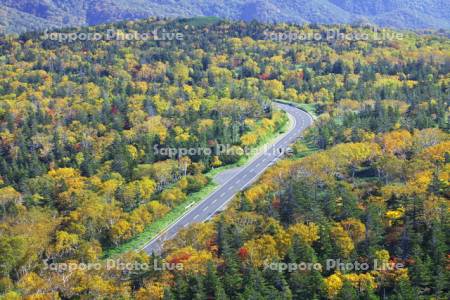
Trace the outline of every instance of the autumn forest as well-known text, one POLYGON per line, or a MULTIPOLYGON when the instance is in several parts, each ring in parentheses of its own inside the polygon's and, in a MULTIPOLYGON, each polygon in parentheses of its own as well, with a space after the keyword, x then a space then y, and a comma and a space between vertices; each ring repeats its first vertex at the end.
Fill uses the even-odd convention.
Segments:
POLYGON ((449 299, 450 273, 449 235, 450 159, 449 107, 450 95, 450 39, 444 35, 386 31, 381 40, 370 26, 295 25, 229 21, 208 18, 178 19, 151 19, 60 30, 63 34, 157 32, 166 39, 95 39, 56 40, 39 32, 0 36, 0 299, 300 299, 449 299), (214 174, 248 159, 243 149, 259 147, 286 130, 290 121, 285 112, 277 108, 275 101, 287 103, 310 113, 315 121, 292 146, 292 151, 264 172, 258 180, 237 194, 225 210, 208 221, 189 225, 165 243, 162 253, 146 254, 132 245, 160 223, 205 190, 214 188, 214 174), (323 38, 332 30, 351 36, 368 36, 360 39, 318 38, 296 41, 273 39, 288 31, 323 38), (172 148, 214 149, 218 145, 230 145, 229 152, 204 152, 172 156, 154 149, 172 148), (127 270, 107 267, 110 259, 133 265, 147 263, 151 268, 127 270), (95 268, 49 269, 49 264, 95 265, 95 268))

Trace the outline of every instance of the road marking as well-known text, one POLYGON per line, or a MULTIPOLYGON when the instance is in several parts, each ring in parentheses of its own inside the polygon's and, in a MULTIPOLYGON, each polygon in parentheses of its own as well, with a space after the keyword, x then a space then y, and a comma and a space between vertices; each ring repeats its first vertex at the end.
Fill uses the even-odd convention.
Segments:
POLYGON ((213 204, 216 203, 217 199, 214 199, 212 202, 213 204))
POLYGON ((207 210, 209 206, 207 206, 202 210, 205 211, 207 210))
POLYGON ((191 206, 195 204, 195 202, 193 202, 191 203, 185 207, 185 209, 189 209, 191 206))
POLYGON ((219 196, 222 197, 225 195, 225 192, 224 192, 219 196))
POLYGON ((239 179, 235 182, 237 183, 240 183, 241 179, 239 179))
POLYGON ((198 215, 199 214, 195 215, 193 219, 195 220, 196 219, 200 216, 198 215))
POLYGON ((232 190, 234 186, 230 186, 228 189, 228 190, 232 190))
POLYGON ((259 163, 255 166, 258 167, 260 166, 260 163, 259 163))

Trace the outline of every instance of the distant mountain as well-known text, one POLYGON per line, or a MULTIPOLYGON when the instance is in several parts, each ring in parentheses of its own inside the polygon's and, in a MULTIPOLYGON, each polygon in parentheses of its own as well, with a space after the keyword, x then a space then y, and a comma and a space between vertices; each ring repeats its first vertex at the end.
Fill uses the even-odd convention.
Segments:
POLYGON ((57 27, 63 25, 58 23, 52 22, 43 18, 37 17, 31 14, 26 13, 12 8, 0 5, 0 34, 2 31, 9 32, 22 32, 34 29, 35 30, 39 30, 51 27, 57 27))
POLYGON ((378 25, 399 28, 416 29, 435 28, 450 29, 450 0, 292 0, 159 0, 50 0, 0 0, 0 30, 8 32, 21 32, 53 27, 92 25, 123 20, 146 18, 151 16, 172 17, 213 16, 230 19, 255 20, 266 22, 325 23, 340 23, 371 22, 378 25))
POLYGON ((363 15, 376 24, 384 26, 399 28, 410 28, 414 29, 433 28, 439 28, 450 29, 450 1, 448 0, 359 0, 330 0, 328 1, 353 14, 363 15))

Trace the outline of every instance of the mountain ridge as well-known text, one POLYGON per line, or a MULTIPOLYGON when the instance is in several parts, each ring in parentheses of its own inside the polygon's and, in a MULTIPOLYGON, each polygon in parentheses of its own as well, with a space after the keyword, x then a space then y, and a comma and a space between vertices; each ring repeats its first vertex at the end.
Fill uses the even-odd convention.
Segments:
POLYGON ((267 0, 244 0, 216 1, 212 3, 202 0, 163 1, 159 0, 102 0, 98 1, 88 0, 75 1, 71 0, 0 0, 0 31, 8 33, 14 33, 51 28, 94 25, 125 20, 141 19, 154 16, 165 17, 215 16, 220 18, 249 21, 254 20, 265 22, 320 23, 328 24, 335 23, 345 23, 350 24, 365 21, 380 26, 401 29, 450 29, 450 2, 442 0, 405 1, 395 0, 314 0, 310 1, 302 0, 283 1, 267 0))

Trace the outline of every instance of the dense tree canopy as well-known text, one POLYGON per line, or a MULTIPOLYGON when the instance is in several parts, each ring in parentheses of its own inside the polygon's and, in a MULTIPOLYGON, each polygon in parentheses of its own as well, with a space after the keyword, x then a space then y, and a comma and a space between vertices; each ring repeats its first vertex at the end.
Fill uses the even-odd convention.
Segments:
MULTIPOLYGON (((448 220, 450 140, 448 122, 450 87, 450 43, 447 38, 409 33, 399 40, 332 40, 289 43, 264 39, 264 30, 276 32, 299 31, 324 35, 332 27, 232 22, 201 24, 187 20, 150 20, 78 29, 73 32, 104 32, 109 29, 126 32, 151 32, 155 27, 184 34, 182 40, 85 41, 63 42, 43 39, 38 33, 0 39, 0 290, 0 299, 129 299, 448 299, 448 220), (228 211, 204 224, 193 224, 165 245, 163 258, 132 252, 119 257, 124 262, 183 264, 183 270, 124 272, 107 270, 102 259, 104 251, 130 240, 209 183, 208 170, 237 162, 242 155, 223 153, 170 154, 161 149, 214 149, 219 143, 238 149, 257 146, 285 125, 286 116, 271 105, 273 99, 286 99, 318 116, 313 127, 293 147, 295 155, 270 168, 257 183, 238 194, 228 211), (327 259, 370 263, 370 270, 274 270, 266 266, 272 263, 298 264, 305 262, 326 265, 327 259), (102 263, 99 269, 53 271, 45 267, 45 263, 102 263), (403 264, 403 268, 375 269, 374 260, 387 266, 403 264)), ((341 26, 340 31, 371 34, 370 28, 341 26)))

